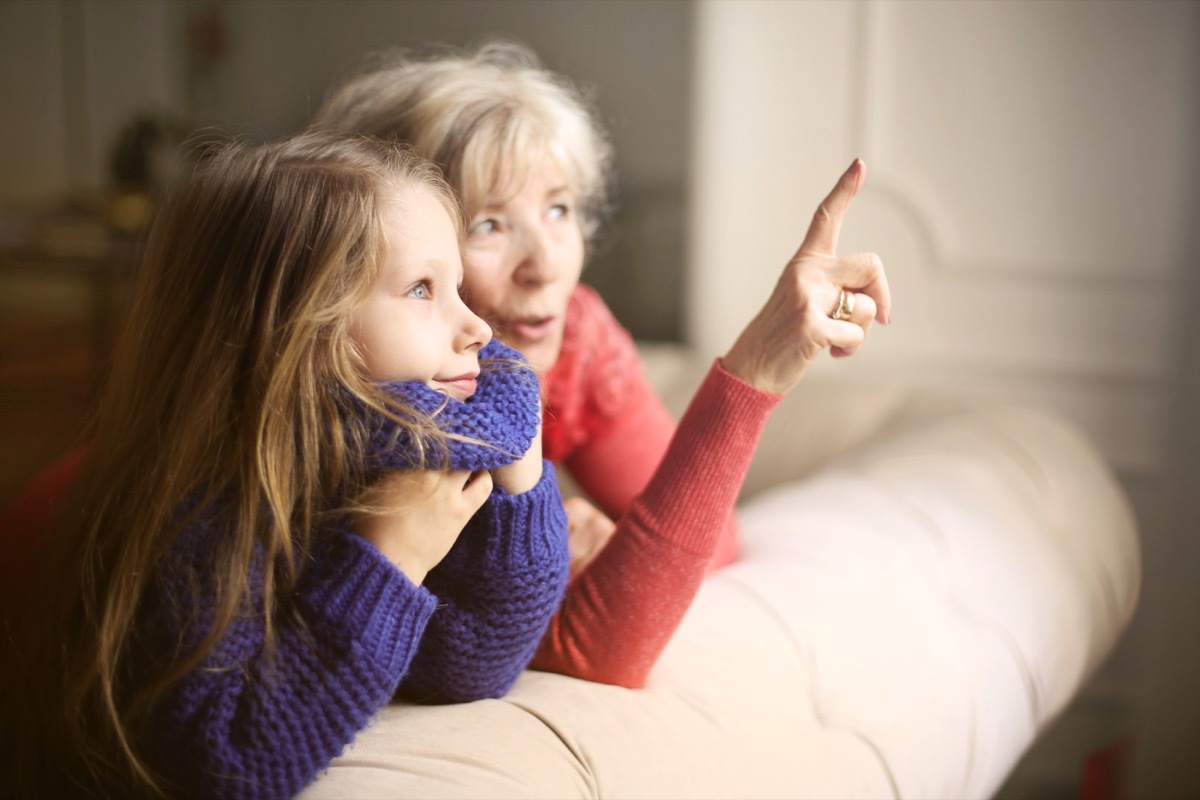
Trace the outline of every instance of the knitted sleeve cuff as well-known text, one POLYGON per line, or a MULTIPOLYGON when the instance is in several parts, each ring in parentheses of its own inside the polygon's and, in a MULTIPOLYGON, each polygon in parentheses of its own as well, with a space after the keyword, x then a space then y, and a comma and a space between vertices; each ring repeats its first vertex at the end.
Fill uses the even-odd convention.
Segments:
POLYGON ((374 661, 383 674, 399 679, 414 651, 437 604, 436 598, 426 589, 413 583, 371 544, 348 532, 329 531, 326 552, 322 554, 320 574, 311 574, 302 589, 302 600, 308 607, 310 623, 316 636, 340 639, 348 647, 356 644, 366 656, 374 661))
POLYGON ((543 475, 537 485, 527 492, 511 495, 498 486, 472 519, 446 558, 430 573, 425 585, 438 586, 443 578, 457 584, 478 583, 481 577, 493 584, 533 572, 565 575, 568 558, 566 533, 567 522, 553 464, 543 460, 543 475))
POLYGON ((557 481, 555 469, 550 461, 544 459, 542 478, 534 488, 521 494, 512 495, 500 487, 496 488, 479 513, 489 532, 487 552, 489 560, 505 566, 544 565, 562 556, 565 565, 567 520, 557 481))

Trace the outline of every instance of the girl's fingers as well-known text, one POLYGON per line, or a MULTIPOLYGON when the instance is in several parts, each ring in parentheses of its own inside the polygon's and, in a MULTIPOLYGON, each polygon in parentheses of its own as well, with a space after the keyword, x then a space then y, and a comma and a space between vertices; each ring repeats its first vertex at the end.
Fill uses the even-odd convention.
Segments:
POLYGON ((486 501, 493 488, 493 479, 491 474, 487 469, 468 473, 463 484, 463 498, 470 508, 477 509, 486 501))

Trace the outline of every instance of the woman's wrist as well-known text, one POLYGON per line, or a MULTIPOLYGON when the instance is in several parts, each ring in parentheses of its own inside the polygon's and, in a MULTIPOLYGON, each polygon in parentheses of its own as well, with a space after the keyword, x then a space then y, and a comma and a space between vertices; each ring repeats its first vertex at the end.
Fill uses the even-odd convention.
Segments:
POLYGON ((718 359, 719 366, 729 375, 752 388, 759 391, 776 396, 781 396, 786 393, 790 386, 783 385, 773 378, 769 371, 762 369, 760 365, 756 365, 755 360, 745 356, 736 346, 725 355, 718 359))

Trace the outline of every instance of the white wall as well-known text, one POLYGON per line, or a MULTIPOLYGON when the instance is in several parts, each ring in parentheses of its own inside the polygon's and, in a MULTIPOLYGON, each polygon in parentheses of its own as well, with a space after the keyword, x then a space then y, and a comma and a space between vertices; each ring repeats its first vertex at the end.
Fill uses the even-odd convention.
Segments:
POLYGON ((817 370, 1040 403, 1060 410, 1083 425, 1121 469, 1159 471, 1168 437, 1165 381, 1172 368, 1176 279, 1189 262, 1200 134, 1196 32, 1200 6, 1185 3, 927 2, 795 3, 713 0, 699 3, 688 314, 690 339, 702 349, 721 353, 760 305, 801 238, 816 204, 855 155, 866 159, 869 177, 843 229, 842 250, 876 250, 885 261, 894 294, 896 324, 876 332, 858 358, 817 370))
MULTIPOLYGON (((1099 445, 1131 489, 1142 525, 1145 577, 1141 607, 1124 644, 1134 666, 1111 695, 1098 686, 1097 703, 1126 705, 1132 718, 1117 727, 1134 744, 1132 796, 1193 798, 1200 783, 1194 763, 1200 740, 1200 710, 1197 509, 1200 478, 1200 423, 1197 419, 1200 281, 1196 277, 1200 208, 1200 4, 1184 2, 879 2, 797 2, 702 0, 697 6, 687 322, 689 340, 705 353, 723 353, 761 304, 801 239, 816 205, 855 155, 868 163, 868 179, 843 228, 842 251, 875 250, 885 261, 895 301, 895 324, 874 330, 867 347, 851 360, 824 359, 808 378, 873 381, 1043 405, 1074 421, 1099 445)), ((1057 779, 1078 780, 1079 763, 1049 753, 1057 779)))

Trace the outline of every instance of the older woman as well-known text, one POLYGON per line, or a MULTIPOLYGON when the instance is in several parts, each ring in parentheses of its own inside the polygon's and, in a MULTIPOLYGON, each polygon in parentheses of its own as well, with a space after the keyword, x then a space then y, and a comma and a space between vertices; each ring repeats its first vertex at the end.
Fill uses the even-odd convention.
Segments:
POLYGON ((821 205, 804 240, 766 303, 726 354, 715 362, 677 425, 646 380, 634 343, 595 291, 579 282, 586 255, 606 211, 611 155, 608 139, 582 93, 567 79, 542 67, 532 52, 512 44, 492 43, 470 52, 441 51, 424 57, 402 55, 347 82, 332 93, 314 117, 313 126, 401 139, 440 165, 459 194, 470 219, 464 251, 467 303, 544 375, 544 455, 561 464, 600 509, 582 500, 567 501, 576 574, 531 666, 631 688, 641 686, 676 628, 707 571, 736 559, 739 533, 733 507, 763 426, 782 395, 798 383, 810 362, 828 347, 835 356, 853 354, 875 321, 889 322, 890 296, 880 260, 873 254, 835 256, 839 224, 866 171, 856 159, 821 205))

